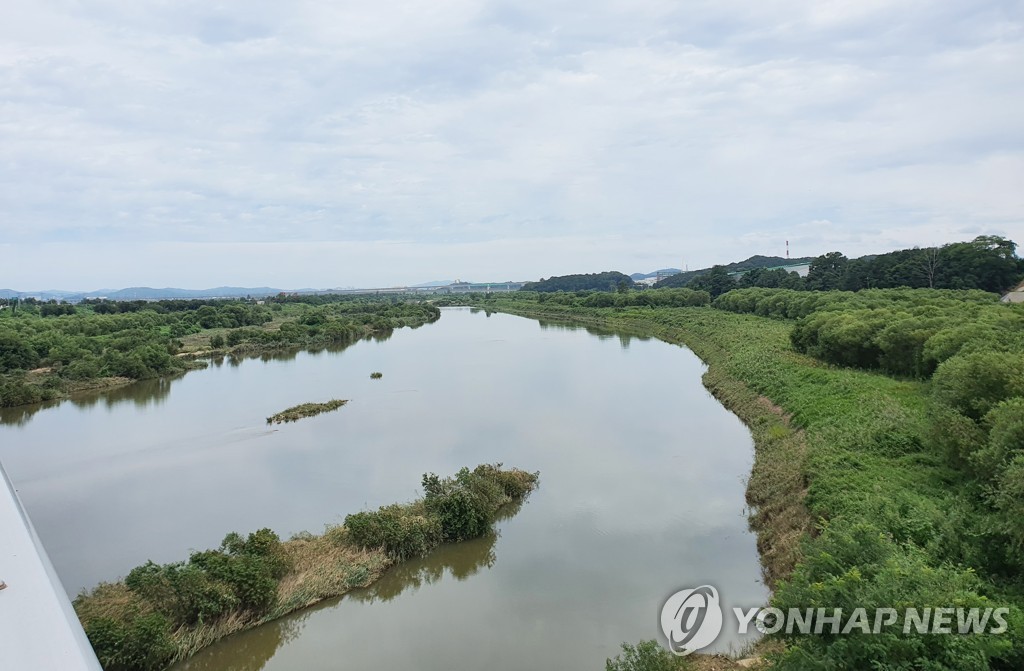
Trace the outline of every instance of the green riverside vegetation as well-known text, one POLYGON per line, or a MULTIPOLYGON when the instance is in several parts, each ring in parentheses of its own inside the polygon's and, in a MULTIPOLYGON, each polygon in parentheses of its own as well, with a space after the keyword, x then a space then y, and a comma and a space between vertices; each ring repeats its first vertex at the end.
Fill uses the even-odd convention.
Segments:
POLYGON ((307 403, 294 406, 273 415, 267 418, 267 424, 295 422, 303 418, 313 417, 326 412, 330 412, 337 409, 346 404, 349 400, 334 399, 327 402, 319 403, 307 403))
POLYGON ((73 604, 103 667, 108 671, 158 671, 231 633, 255 627, 322 600, 374 582, 384 570, 398 561, 425 554, 441 543, 477 538, 489 532, 501 509, 522 501, 537 487, 539 474, 485 464, 470 470, 464 467, 453 477, 423 476, 424 498, 411 503, 386 506, 377 510, 348 515, 343 525, 330 527, 321 536, 303 533, 283 542, 270 529, 262 529, 245 536, 229 533, 218 549, 192 553, 187 561, 161 565, 149 562, 132 570, 122 582, 106 583, 78 596, 73 604))
MULTIPOLYGON (((757 449, 747 493, 768 584, 774 589, 771 604, 782 609, 881 607, 1009 607, 1009 631, 1000 635, 903 635, 901 625, 882 635, 775 635, 781 645, 766 655, 779 669, 1020 669, 1024 663, 1024 306, 1000 303, 996 295, 982 292, 899 289, 825 293, 757 288, 727 292, 705 307, 670 307, 659 304, 659 289, 606 296, 614 307, 595 307, 594 293, 468 296, 470 305, 532 317, 561 320, 646 335, 686 345, 709 365, 704 384, 751 427, 757 449)), ((661 656, 638 646, 608 668, 648 668, 632 665, 644 650, 657 669, 661 656)))
POLYGON ((136 380, 176 374, 205 364, 195 358, 219 354, 243 355, 290 348, 319 348, 348 344, 362 337, 384 337, 396 328, 418 326, 437 319, 440 311, 432 304, 387 298, 328 295, 303 295, 254 300, 90 301, 76 305, 7 301, 0 313, 0 407, 10 407, 58 398, 82 389, 108 387, 136 380))

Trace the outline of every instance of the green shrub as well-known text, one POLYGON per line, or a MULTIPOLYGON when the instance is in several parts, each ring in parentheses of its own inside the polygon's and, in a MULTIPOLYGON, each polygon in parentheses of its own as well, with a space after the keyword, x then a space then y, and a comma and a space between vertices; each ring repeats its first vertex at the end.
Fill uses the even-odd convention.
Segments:
POLYGON ((678 669, 685 668, 684 663, 681 659, 675 657, 653 640, 639 642, 636 646, 622 644, 622 654, 606 661, 606 671, 672 671, 678 669))
POLYGON ((86 633, 101 664, 106 671, 158 671, 165 668, 174 656, 176 649, 170 635, 170 624, 164 616, 154 613, 134 618, 130 623, 126 624, 110 618, 98 618, 89 622, 86 628, 86 633))
POLYGON ((423 555, 438 545, 442 539, 440 522, 436 517, 424 515, 415 510, 413 506, 394 504, 389 506, 385 506, 374 512, 361 512, 346 516, 344 524, 354 542, 358 545, 371 548, 383 548, 388 555, 399 560, 423 555))
POLYGON ((1003 400, 1018 396, 1024 396, 1024 353, 1012 354, 993 351, 985 351, 954 356, 938 367, 933 377, 933 396, 937 402, 978 421, 1003 400))
POLYGON ((983 671, 1015 657, 1014 641, 1009 635, 979 634, 967 636, 943 636, 903 632, 902 610, 907 607, 945 607, 980 608, 1002 606, 982 596, 983 584, 973 572, 930 563, 927 553, 913 545, 899 544, 870 524, 835 521, 824 528, 820 537, 807 546, 804 558, 791 579, 776 590, 771 604, 785 612, 791 609, 841 608, 847 617, 857 608, 865 608, 870 614, 877 608, 896 608, 902 615, 895 625, 881 629, 879 634, 832 634, 827 627, 823 634, 809 635, 778 633, 787 642, 787 649, 776 658, 778 669, 825 669, 857 671, 872 668, 882 659, 892 669, 920 669, 958 671, 983 671))

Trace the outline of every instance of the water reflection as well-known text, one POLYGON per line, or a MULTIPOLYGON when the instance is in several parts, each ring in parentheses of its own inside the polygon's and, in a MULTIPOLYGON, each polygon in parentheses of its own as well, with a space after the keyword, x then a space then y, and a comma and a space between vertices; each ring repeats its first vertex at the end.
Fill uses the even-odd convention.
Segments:
MULTIPOLYGON (((371 586, 348 593, 347 597, 363 603, 385 602, 390 601, 406 591, 417 591, 423 586, 437 583, 447 574, 459 581, 463 581, 476 574, 483 568, 492 568, 496 562, 495 545, 501 533, 495 529, 479 538, 454 544, 442 545, 425 557, 403 562, 390 570, 371 586)), ((496 522, 510 519, 518 513, 525 502, 519 502, 506 506, 498 513, 496 522)))
MULTIPOLYGON (((393 567, 369 587, 353 590, 341 597, 327 600, 252 630, 234 635, 215 644, 198 656, 174 667, 174 671, 261 671, 281 647, 297 638, 313 614, 340 608, 347 600, 364 604, 387 603, 406 593, 414 593, 424 586, 437 584, 447 576, 464 582, 484 569, 493 567, 497 560, 495 546, 500 534, 496 529, 482 537, 458 543, 442 545, 425 557, 410 560, 393 567)), ((498 513, 498 522, 513 517, 522 507, 523 501, 506 507, 498 513)))
MULTIPOLYGON (((22 426, 0 426, 0 454, 66 588, 72 593, 121 576, 148 559, 163 563, 186 558, 191 550, 218 546, 225 533, 270 527, 283 536, 341 521, 347 513, 414 498, 424 472, 449 473, 488 461, 540 471, 544 483, 517 517, 500 522, 500 535, 442 550, 418 564, 405 565, 365 592, 229 639, 199 655, 190 668, 334 671, 342 660, 348 669, 413 668, 421 670, 555 668, 578 671, 600 668, 622 643, 658 636, 657 611, 669 593, 685 586, 718 585, 725 608, 759 606, 764 600, 754 537, 746 530, 743 481, 752 460, 750 434, 701 386, 702 362, 685 350, 627 332, 573 328, 495 313, 490 316, 447 308, 441 321, 415 333, 401 329, 387 342, 364 341, 341 352, 287 353, 220 363, 145 392, 163 395, 158 403, 61 404, 22 426), (297 403, 328 398, 350 398, 344 410, 268 430, 265 417, 297 403)), ((744 643, 723 631, 717 651, 744 643)))
POLYGON ((594 336, 603 341, 618 339, 621 349, 627 350, 633 340, 645 342, 653 339, 650 335, 639 332, 633 332, 621 327, 609 328, 593 325, 582 325, 549 318, 538 318, 537 321, 540 328, 546 331, 582 331, 594 336))
POLYGON ((296 639, 302 631, 304 624, 314 612, 326 606, 321 605, 263 625, 258 630, 260 635, 253 635, 254 631, 244 632, 231 636, 206 649, 202 661, 191 660, 172 667, 184 671, 208 670, 213 671, 261 671, 282 646, 296 639))
MULTIPOLYGON (((170 394, 171 386, 188 373, 182 373, 177 375, 137 381, 123 386, 77 392, 68 398, 10 408, 0 408, 0 425, 25 426, 37 412, 66 403, 85 409, 96 407, 112 408, 122 403, 133 403, 138 409, 160 404, 170 394)), ((388 341, 394 335, 394 330, 388 329, 378 333, 323 347, 313 348, 288 348, 248 353, 243 352, 217 356, 199 362, 219 369, 226 363, 235 369, 248 360, 259 360, 263 363, 293 361, 301 352, 315 356, 323 354, 337 354, 361 341, 381 343, 388 341)))

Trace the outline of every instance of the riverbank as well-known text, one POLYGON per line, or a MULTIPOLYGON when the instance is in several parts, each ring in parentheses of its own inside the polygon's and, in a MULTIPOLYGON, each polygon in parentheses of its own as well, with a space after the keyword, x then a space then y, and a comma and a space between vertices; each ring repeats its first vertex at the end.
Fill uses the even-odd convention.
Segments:
POLYGON ((150 562, 132 570, 122 581, 102 584, 74 599, 75 609, 104 668, 129 671, 158 671, 233 633, 251 629, 327 599, 373 584, 388 568, 404 560, 425 554, 439 544, 475 538, 489 532, 502 509, 521 503, 538 485, 538 474, 495 465, 482 465, 444 479, 432 474, 423 475, 424 499, 347 516, 344 524, 328 528, 322 536, 303 533, 283 542, 268 528, 243 536, 229 533, 219 549, 193 553, 187 562, 159 565, 150 562))
MULTIPOLYGON (((890 377, 881 373, 834 366, 795 351, 789 341, 794 322, 704 307, 676 308, 590 308, 579 305, 552 305, 527 296, 479 299, 473 306, 543 320, 556 320, 653 337, 688 347, 709 366, 703 380, 707 388, 750 427, 755 439, 755 462, 746 488, 752 528, 757 532, 766 581, 773 589, 771 605, 782 609, 815 607, 878 608, 911 605, 918 607, 1008 607, 1011 621, 1024 624, 1020 606, 1023 600, 1014 574, 1000 570, 1009 560, 999 554, 1000 539, 976 486, 935 445, 929 382, 890 377)), ((1008 633, 942 637, 913 631, 883 636, 803 636, 782 632, 768 638, 765 645, 785 645, 765 655, 776 668, 861 669, 878 660, 906 660, 907 668, 964 669, 1017 668, 1024 648, 1022 627, 1011 624, 1008 633)))
POLYGON ((107 304, 77 308, 75 314, 53 317, 42 316, 25 308, 16 315, 0 313, 0 407, 13 407, 63 399, 81 391, 118 388, 133 381, 165 377, 205 367, 204 359, 220 356, 249 356, 302 348, 310 349, 349 345, 363 338, 387 339, 396 328, 420 326, 440 318, 437 307, 419 302, 396 303, 371 297, 303 296, 273 299, 266 305, 249 301, 167 301, 142 304, 107 304), (101 306, 108 310, 130 309, 117 314, 96 313, 101 306))
MULTIPOLYGON (((672 323, 661 323, 648 319, 651 310, 629 315, 605 309, 592 309, 582 312, 550 305, 539 309, 512 304, 503 304, 500 311, 525 317, 608 328, 638 335, 653 336, 670 343, 685 346, 696 354, 708 367, 702 378, 705 387, 728 409, 739 417, 751 431, 755 444, 754 464, 747 484, 746 501, 750 509, 750 525, 757 535, 763 578, 770 589, 790 576, 800 555, 801 539, 814 533, 811 515, 806 506, 808 449, 805 431, 794 423, 789 412, 734 373, 732 339, 726 339, 726 324, 716 319, 719 313, 703 308, 675 308, 670 311, 711 319, 672 323)), ((765 351, 782 353, 789 338, 783 324, 770 322, 756 343, 765 351)))

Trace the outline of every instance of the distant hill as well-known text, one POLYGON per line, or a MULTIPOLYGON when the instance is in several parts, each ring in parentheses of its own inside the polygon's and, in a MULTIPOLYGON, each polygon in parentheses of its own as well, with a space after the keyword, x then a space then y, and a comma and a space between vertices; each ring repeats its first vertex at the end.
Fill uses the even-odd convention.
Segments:
MULTIPOLYGON (((9 289, 0 289, 0 298, 17 298, 34 297, 44 300, 59 300, 76 301, 87 298, 106 298, 112 300, 149 300, 174 299, 231 298, 250 296, 266 296, 278 294, 283 290, 269 287, 225 287, 193 290, 176 288, 133 287, 121 289, 106 289, 87 292, 79 292, 60 290, 30 291, 17 291, 9 289)), ((304 292, 313 290, 303 289, 297 291, 304 292)))
MULTIPOLYGON (((745 260, 723 265, 727 272, 740 272, 752 270, 756 268, 770 268, 789 265, 809 264, 815 257, 800 257, 787 259, 783 257, 755 255, 745 260)), ((691 279, 709 272, 712 268, 705 268, 692 271, 682 272, 667 278, 657 283, 656 287, 684 287, 691 279)))
POLYGON ((592 290, 601 291, 614 291, 623 283, 630 288, 633 284, 633 280, 628 276, 618 271, 606 271, 601 273, 589 274, 577 274, 561 276, 555 276, 535 282, 526 283, 521 289, 525 291, 547 292, 592 290))
POLYGON ((661 269, 647 273, 634 273, 629 276, 635 281, 638 280, 654 278, 658 276, 661 273, 672 275, 682 272, 682 270, 674 268, 664 268, 666 269, 661 269))
POLYGON ((456 280, 442 280, 440 281, 432 281, 411 285, 414 288, 425 288, 432 287, 447 286, 454 283, 456 280))
POLYGON ((135 300, 209 298, 220 298, 254 296, 266 296, 281 293, 280 289, 265 287, 248 288, 242 287, 218 287, 209 289, 191 290, 176 288, 131 287, 112 291, 99 291, 82 294, 83 298, 107 298, 113 300, 135 300))

